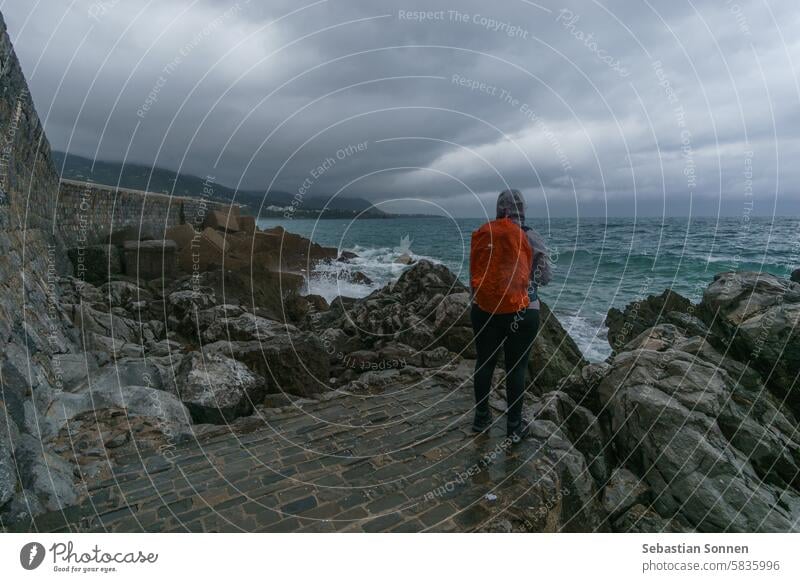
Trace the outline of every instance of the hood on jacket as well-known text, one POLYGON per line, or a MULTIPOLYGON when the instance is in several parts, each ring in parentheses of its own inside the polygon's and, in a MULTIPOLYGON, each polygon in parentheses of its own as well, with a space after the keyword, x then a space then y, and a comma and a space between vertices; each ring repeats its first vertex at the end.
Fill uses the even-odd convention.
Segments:
POLYGON ((515 189, 509 189, 501 192, 498 197, 496 207, 496 218, 510 218, 516 221, 520 224, 524 224, 525 220, 525 201, 520 191, 515 189))

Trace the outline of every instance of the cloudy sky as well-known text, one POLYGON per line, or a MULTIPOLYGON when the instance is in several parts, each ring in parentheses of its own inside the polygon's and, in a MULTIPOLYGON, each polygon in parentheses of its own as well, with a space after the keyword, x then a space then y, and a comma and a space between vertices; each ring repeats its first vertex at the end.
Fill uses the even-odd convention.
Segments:
POLYGON ((396 0, 101 0, 11 0, 0 6, 53 148, 95 158, 153 164, 202 176, 239 188, 361 196, 384 203, 386 209, 478 216, 499 190, 511 185, 524 191, 535 214, 556 216, 800 214, 800 35, 800 14, 796 0, 623 1, 576 2, 396 0))

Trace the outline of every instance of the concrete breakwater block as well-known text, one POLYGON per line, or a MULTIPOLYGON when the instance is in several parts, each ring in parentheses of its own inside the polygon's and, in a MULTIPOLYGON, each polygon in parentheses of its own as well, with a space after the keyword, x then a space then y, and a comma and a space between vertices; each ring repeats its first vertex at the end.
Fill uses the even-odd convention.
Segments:
POLYGON ((240 228, 238 220, 238 207, 235 214, 232 206, 230 210, 215 210, 208 213, 205 222, 205 226, 228 232, 238 232, 240 228))
POLYGON ((126 241, 123 248, 124 254, 124 266, 126 275, 136 277, 143 280, 148 280, 163 277, 170 277, 175 276, 177 269, 177 243, 172 240, 154 240, 150 241, 126 241))
POLYGON ((204 271, 214 266, 222 265, 227 246, 226 235, 210 227, 206 227, 201 233, 193 235, 188 244, 180 244, 179 263, 183 271, 187 273, 198 271, 204 271))
POLYGON ((169 228, 166 232, 165 238, 176 242, 179 249, 183 249, 190 246, 194 238, 199 237, 201 233, 194 228, 191 224, 185 223, 169 228))
POLYGON ((122 273, 122 265, 120 249, 115 245, 99 244, 85 247, 79 247, 68 249, 68 255, 73 268, 73 274, 80 279, 98 286, 107 282, 110 275, 122 273))
POLYGON ((256 229, 256 221, 254 216, 247 215, 243 215, 238 217, 238 223, 239 229, 243 232, 250 234, 255 233, 256 229))

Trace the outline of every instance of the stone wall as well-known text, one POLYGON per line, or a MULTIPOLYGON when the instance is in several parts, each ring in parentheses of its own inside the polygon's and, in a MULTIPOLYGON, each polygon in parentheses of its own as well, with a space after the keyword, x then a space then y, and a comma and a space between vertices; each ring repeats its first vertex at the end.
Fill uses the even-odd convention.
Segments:
POLYGON ((62 179, 59 190, 57 212, 58 232, 68 248, 105 242, 109 234, 120 231, 127 227, 134 227, 141 238, 162 239, 169 228, 185 222, 202 224, 204 215, 209 211, 223 208, 224 204, 199 198, 174 197, 165 194, 118 188, 111 186, 62 179))
POLYGON ((59 304, 58 277, 69 269, 66 253, 54 234, 54 212, 58 189, 58 177, 52 162, 50 148, 35 109, 23 74, 7 33, 5 23, 0 15, 0 521, 8 520, 11 513, 17 514, 43 507, 57 508, 74 500, 76 494, 71 477, 50 461, 50 453, 42 447, 39 431, 39 419, 50 402, 58 384, 57 360, 61 354, 77 353, 77 334, 59 304))

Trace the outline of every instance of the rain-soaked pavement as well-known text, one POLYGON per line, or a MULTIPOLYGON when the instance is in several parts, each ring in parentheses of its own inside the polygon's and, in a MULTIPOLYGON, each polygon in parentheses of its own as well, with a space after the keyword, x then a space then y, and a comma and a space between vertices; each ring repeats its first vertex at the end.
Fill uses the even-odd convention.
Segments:
POLYGON ((361 394, 345 394, 276 413, 264 412, 264 425, 246 434, 225 433, 179 446, 167 453, 126 459, 108 479, 89 485, 89 494, 81 504, 39 516, 33 523, 18 524, 14 529, 32 531, 208 532, 213 531, 322 532, 337 531, 451 531, 508 530, 511 521, 516 529, 539 531, 573 528, 567 515, 581 510, 567 507, 573 498, 563 464, 574 461, 570 451, 550 442, 546 424, 536 425, 534 438, 509 447, 501 414, 489 434, 476 437, 470 431, 472 399, 471 384, 463 381, 471 362, 463 362, 457 373, 433 374, 393 386, 391 390, 373 389, 361 394))

